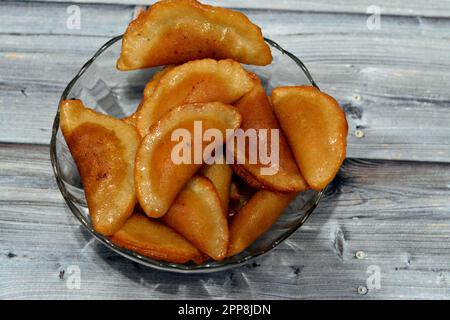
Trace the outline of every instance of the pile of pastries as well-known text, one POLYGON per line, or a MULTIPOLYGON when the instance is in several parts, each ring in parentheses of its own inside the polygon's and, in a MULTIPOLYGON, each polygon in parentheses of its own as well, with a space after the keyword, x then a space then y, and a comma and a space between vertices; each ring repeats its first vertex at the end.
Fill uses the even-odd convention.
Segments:
MULTIPOLYGON (((178 263, 202 263, 209 259, 218 261, 242 252, 271 227, 289 204, 300 193, 308 189, 321 190, 334 178, 345 157, 346 151, 347 123, 344 112, 333 98, 312 86, 275 87, 268 97, 259 77, 240 64, 264 66, 272 63, 272 54, 259 28, 240 12, 202 4, 194 0, 164 0, 156 3, 130 23, 123 37, 117 68, 122 71, 159 67, 144 89, 141 102, 134 113, 121 120, 89 109, 79 100, 63 100, 59 106, 61 130, 80 173, 93 227, 99 233, 108 237, 117 245, 154 259, 178 263), (251 161, 251 150, 233 147, 230 153, 244 161, 228 162, 228 141, 237 138, 230 133, 255 131, 258 145, 264 142, 268 156, 276 154, 276 166, 261 160, 251 161), (208 150, 213 161, 200 157, 199 161, 174 162, 173 155, 180 145, 173 135, 187 139, 181 149, 195 145, 203 156, 208 150), (196 140, 199 122, 203 138, 208 131, 223 135, 227 139, 210 139, 209 143, 196 140), (278 134, 262 136, 269 130, 278 134)), ((186 153, 187 158, 197 157, 186 153)))

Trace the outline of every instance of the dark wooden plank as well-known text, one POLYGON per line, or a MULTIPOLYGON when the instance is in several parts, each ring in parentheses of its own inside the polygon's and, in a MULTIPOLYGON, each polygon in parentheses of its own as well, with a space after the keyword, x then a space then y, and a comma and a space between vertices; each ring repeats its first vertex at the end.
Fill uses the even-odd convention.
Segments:
MULTIPOLYGON (((307 1, 289 0, 280 0, 276 1, 264 0, 253 1, 243 0, 230 0, 226 1, 212 0, 205 0, 201 2, 227 7, 236 8, 250 8, 284 10, 290 10, 316 12, 363 13, 365 14, 370 6, 378 5, 382 13, 388 15, 450 17, 450 5, 448 1, 442 0, 427 1, 425 0, 403 1, 399 0, 392 1, 384 0, 380 0, 375 3, 370 0, 340 0, 331 2, 326 0, 307 1)), ((148 5, 155 2, 151 0, 72 0, 73 3, 97 3, 120 4, 131 4, 148 5)), ((29 1, 66 2, 66 0, 25 0, 29 1)))
POLYGON ((102 245, 92 240, 67 209, 54 181, 49 161, 48 146, 0 144, 0 263, 2 267, 0 298, 123 298, 127 299, 162 298, 264 298, 448 298, 449 292, 450 225, 448 221, 450 214, 450 164, 355 160, 347 161, 316 211, 304 226, 278 248, 253 264, 228 271, 206 275, 180 275, 163 273, 134 264, 105 249, 102 245), (358 286, 366 285, 367 269, 372 264, 381 269, 381 288, 370 290, 365 296, 357 293, 358 286), (68 268, 74 264, 81 269, 81 290, 67 289, 68 268), (365 253, 365 259, 355 259, 357 250, 365 253))

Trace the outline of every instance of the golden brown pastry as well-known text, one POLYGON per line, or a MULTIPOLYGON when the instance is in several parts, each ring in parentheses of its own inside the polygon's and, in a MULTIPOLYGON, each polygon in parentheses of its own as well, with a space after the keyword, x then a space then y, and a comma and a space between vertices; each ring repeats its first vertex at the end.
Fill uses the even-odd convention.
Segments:
POLYGON ((210 59, 204 59, 189 62, 179 66, 172 68, 163 75, 154 89, 151 94, 144 94, 144 98, 139 112, 137 126, 139 131, 142 136, 146 135, 151 125, 155 123, 170 110, 183 104, 212 102, 233 103, 253 87, 253 83, 250 77, 240 64, 231 60, 225 60, 217 61, 210 59))
POLYGON ((85 108, 80 100, 65 100, 60 103, 60 125, 70 151, 77 165, 81 178, 93 226, 96 231, 105 235, 111 235, 117 231, 131 214, 136 202, 136 197, 134 179, 134 161, 140 138, 135 128, 120 120, 96 112, 91 109, 85 108))
POLYGON ((137 213, 132 216, 118 232, 111 237, 112 242, 119 246, 136 252, 143 255, 154 259, 177 263, 185 263, 191 261, 199 263, 204 262, 204 256, 190 243, 176 232, 169 227, 153 219, 148 218, 143 215, 137 213))
POLYGON ((254 242, 254 241, 271 227, 289 204, 296 196, 299 193, 279 193, 262 190, 254 194, 251 198, 232 219, 230 226, 230 244, 227 256, 232 256, 244 250, 254 242))
MULTIPOLYGON (((202 132, 211 129, 217 129, 224 138, 227 129, 234 130, 239 127, 241 120, 239 113, 231 106, 218 102, 212 103, 202 103, 179 106, 168 113, 156 123, 145 137, 138 150, 136 158, 135 174, 137 197, 142 208, 149 217, 161 217, 166 213, 178 193, 202 165, 203 161, 202 155, 206 144, 201 142, 198 150, 194 141, 195 133, 195 123, 201 123, 202 132), (189 145, 191 150, 181 153, 188 155, 187 161, 174 162, 174 156, 180 154, 177 146, 189 145), (177 129, 188 134, 187 141, 172 140, 172 133, 177 129), (196 161, 194 151, 200 156, 200 161, 196 161)), ((213 141, 211 146, 222 145, 225 141, 213 141)))
MULTIPOLYGON (((245 157, 245 162, 242 164, 234 164, 233 169, 242 179, 255 188, 262 188, 276 191, 287 192, 302 191, 308 188, 307 184, 300 172, 290 149, 280 128, 269 101, 261 82, 257 76, 253 75, 253 80, 255 84, 252 90, 241 98, 235 105, 237 111, 241 114, 242 118, 241 128, 245 131, 255 129, 257 135, 263 129, 267 129, 267 153, 263 154, 271 155, 271 143, 278 143, 278 168, 269 170, 271 163, 265 164, 262 163, 260 157, 256 154, 257 163, 251 164, 249 157, 249 151, 250 143, 246 143, 246 150, 240 150, 245 157), (271 130, 278 130, 278 140, 272 142, 271 135, 271 130), (263 170, 268 170, 264 174, 263 170)), ((258 138, 257 147, 261 148, 262 139, 258 138)), ((235 146, 235 153, 238 149, 235 146)))
POLYGON ((269 46, 265 43, 260 28, 249 21, 245 15, 236 11, 202 4, 194 0, 164 0, 156 3, 130 23, 123 37, 121 53, 117 63, 118 70, 131 70, 170 64, 180 64, 191 60, 207 58, 221 59, 230 58, 245 64, 266 65, 271 63, 272 57, 269 46))
POLYGON ((215 260, 222 260, 225 256, 227 251, 229 238, 228 223, 218 195, 213 185, 209 179, 200 176, 196 176, 189 181, 185 187, 180 193, 168 211, 162 218, 162 220, 196 246, 200 250, 215 260))

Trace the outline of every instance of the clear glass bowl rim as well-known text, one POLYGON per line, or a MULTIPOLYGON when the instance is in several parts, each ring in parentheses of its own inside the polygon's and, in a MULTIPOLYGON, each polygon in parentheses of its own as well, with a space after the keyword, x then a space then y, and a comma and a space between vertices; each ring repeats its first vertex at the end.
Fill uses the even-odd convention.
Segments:
MULTIPOLYGON (((163 261, 154 260, 130 250, 125 249, 118 246, 111 242, 109 238, 98 233, 91 227, 89 222, 80 210, 74 205, 63 181, 57 159, 56 144, 56 136, 59 129, 60 116, 58 107, 53 123, 50 147, 50 155, 52 167, 57 183, 59 189, 65 201, 72 213, 89 233, 104 245, 120 255, 137 263, 159 270, 182 273, 204 273, 220 271, 240 266, 245 264, 263 255, 276 247, 302 226, 312 213, 318 204, 323 194, 323 190, 317 193, 313 203, 306 213, 296 222, 298 223, 272 242, 271 246, 265 249, 246 256, 234 262, 217 265, 208 265, 207 263, 202 265, 172 263, 163 261)), ((60 101, 67 99, 69 93, 74 85, 94 61, 106 50, 111 46, 122 39, 123 35, 119 35, 106 42, 82 67, 73 79, 68 84, 61 96, 60 101)), ((300 68, 312 86, 318 87, 307 68, 301 60, 293 54, 285 50, 276 42, 267 38, 263 39, 272 47, 291 58, 300 68)))

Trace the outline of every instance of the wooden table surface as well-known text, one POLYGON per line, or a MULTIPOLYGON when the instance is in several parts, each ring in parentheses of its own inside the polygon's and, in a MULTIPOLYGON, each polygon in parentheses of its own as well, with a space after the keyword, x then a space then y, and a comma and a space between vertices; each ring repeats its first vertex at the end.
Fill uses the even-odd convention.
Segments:
POLYGON ((240 9, 262 27, 264 34, 299 56, 307 65, 321 88, 338 99, 345 110, 349 121, 348 159, 318 208, 304 226, 275 250, 253 263, 230 271, 201 275, 183 275, 161 272, 135 264, 108 250, 89 236, 71 214, 58 189, 50 166, 49 143, 52 122, 62 90, 86 60, 105 42, 113 36, 122 33, 141 5, 153 2, 141 0, 110 0, 42 1, 0 1, 0 299, 49 298, 64 299, 123 298, 127 299, 184 298, 282 298, 293 299, 316 298, 359 299, 387 298, 450 298, 450 0, 398 0, 317 0, 205 1, 240 9), (80 8, 80 29, 67 28, 74 4, 80 8), (379 29, 371 13, 381 9, 379 29), (74 278, 80 274, 79 289, 74 278))

